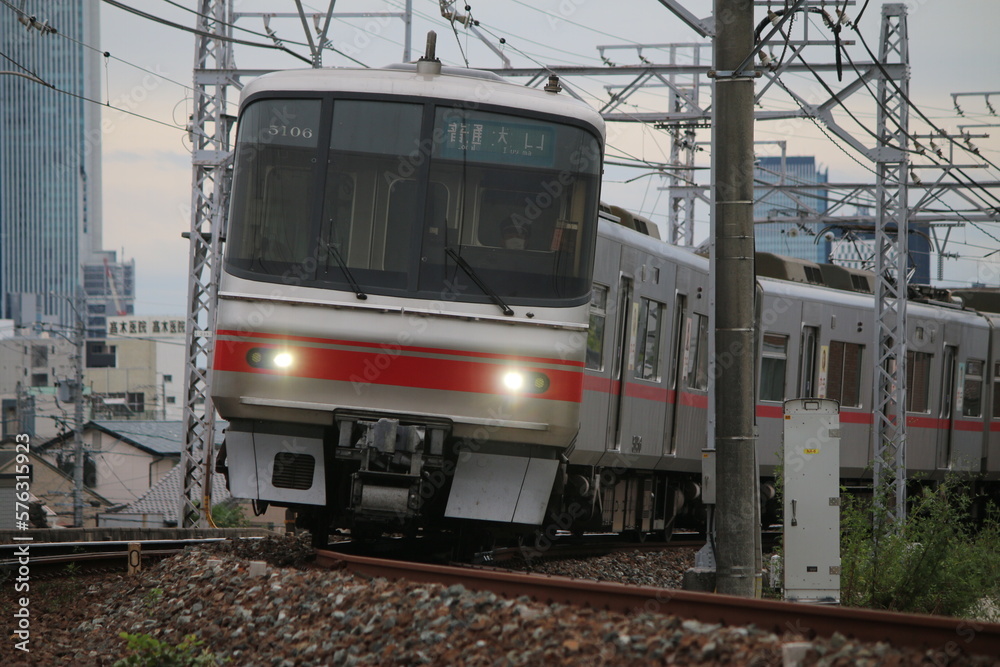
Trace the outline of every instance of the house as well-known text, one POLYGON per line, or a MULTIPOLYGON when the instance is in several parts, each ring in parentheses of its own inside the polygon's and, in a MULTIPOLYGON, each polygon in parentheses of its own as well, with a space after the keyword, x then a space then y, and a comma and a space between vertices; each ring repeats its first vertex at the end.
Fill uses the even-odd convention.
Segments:
MULTIPOLYGON (((109 509, 99 515, 98 522, 100 527, 130 527, 153 528, 177 526, 181 491, 182 465, 177 465, 136 501, 109 509)), ((239 503, 249 521, 251 526, 277 530, 283 529, 285 511, 278 508, 270 508, 259 517, 254 517, 248 502, 240 502, 232 498, 227 488, 224 476, 219 473, 214 473, 212 483, 212 507, 224 503, 239 503)))
MULTIPOLYGON (((29 468, 29 492, 34 502, 40 503, 40 509, 49 527, 68 527, 73 525, 74 515, 74 480, 71 476, 32 451, 27 454, 29 468)), ((16 483, 19 476, 19 471, 14 443, 7 443, 0 451, 0 529, 12 529, 16 527, 15 520, 16 483)), ((84 487, 83 494, 84 527, 96 527, 96 515, 112 506, 111 502, 90 488, 84 487)), ((36 509, 32 518, 38 519, 36 509)))
MULTIPOLYGON (((117 505, 130 503, 139 499, 179 463, 183 446, 183 423, 179 421, 94 420, 86 423, 83 430, 85 457, 85 483, 96 492, 117 505)), ((74 434, 69 431, 38 445, 37 451, 51 463, 69 472, 73 467, 74 434)), ((225 421, 216 424, 216 444, 221 443, 225 421)))

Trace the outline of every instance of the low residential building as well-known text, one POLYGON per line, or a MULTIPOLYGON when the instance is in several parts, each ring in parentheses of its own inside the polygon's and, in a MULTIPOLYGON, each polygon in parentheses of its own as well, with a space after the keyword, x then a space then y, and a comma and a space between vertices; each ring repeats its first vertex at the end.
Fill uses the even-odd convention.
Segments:
MULTIPOLYGON (((30 468, 28 488, 32 501, 40 504, 31 514, 32 527, 48 527, 52 528, 73 526, 74 516, 74 479, 34 451, 29 451, 27 464, 30 468)), ((20 475, 14 443, 9 441, 0 448, 0 530, 16 528, 15 502, 16 484, 20 475)), ((111 502, 90 488, 83 487, 83 500, 84 527, 96 527, 98 514, 112 506, 111 502)))
MULTIPOLYGON (((89 487, 116 504, 130 503, 141 497, 181 460, 183 429, 181 421, 101 420, 86 423, 83 430, 85 457, 85 481, 89 487)), ((74 451, 74 432, 68 431, 39 445, 37 450, 53 464, 67 471, 72 471, 74 451)))

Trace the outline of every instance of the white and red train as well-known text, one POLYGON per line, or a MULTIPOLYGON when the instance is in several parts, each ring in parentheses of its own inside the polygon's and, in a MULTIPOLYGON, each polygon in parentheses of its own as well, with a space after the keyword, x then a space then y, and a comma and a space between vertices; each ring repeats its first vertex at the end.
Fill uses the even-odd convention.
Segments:
MULTIPOLYGON (((245 87, 241 102, 229 225, 215 334, 212 394, 218 413, 230 422, 220 463, 233 495, 295 509, 320 542, 336 526, 361 534, 439 529, 522 535, 550 525, 563 529, 661 533, 698 514, 702 451, 706 442, 708 367, 708 260, 645 235, 646 221, 599 204, 605 124, 594 110, 550 84, 544 91, 513 85, 485 72, 446 68, 426 60, 379 70, 313 70, 268 74, 245 87)), ((842 479, 860 484, 870 475, 872 298, 863 273, 760 256, 761 289, 758 412, 761 479, 766 491, 780 443, 782 401, 818 395, 839 400, 842 408, 842 479)), ((976 473, 981 489, 993 490, 1000 473, 1000 317, 930 300, 909 307, 909 470, 934 480, 950 469, 976 473)))

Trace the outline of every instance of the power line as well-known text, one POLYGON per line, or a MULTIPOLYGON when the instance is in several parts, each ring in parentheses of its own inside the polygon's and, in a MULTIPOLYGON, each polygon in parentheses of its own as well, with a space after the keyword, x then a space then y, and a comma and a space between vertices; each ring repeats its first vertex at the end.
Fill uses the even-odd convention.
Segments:
POLYGON ((107 4, 154 22, 194 34, 219 40, 249 46, 282 51, 311 65, 311 60, 282 45, 261 43, 207 32, 168 20, 129 6, 115 0, 102 0, 107 4))

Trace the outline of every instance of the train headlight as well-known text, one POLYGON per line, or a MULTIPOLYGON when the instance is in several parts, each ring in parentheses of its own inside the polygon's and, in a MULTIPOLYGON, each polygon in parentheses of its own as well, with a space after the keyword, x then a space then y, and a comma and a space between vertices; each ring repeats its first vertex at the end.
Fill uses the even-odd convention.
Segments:
POLYGON ((266 369, 277 369, 284 370, 290 368, 294 362, 294 357, 289 351, 276 350, 272 348, 254 348, 249 350, 246 356, 247 363, 253 368, 266 369))
POLYGON ((516 392, 524 387, 525 381, 524 374, 517 372, 508 372, 503 379, 504 385, 509 389, 516 392))
POLYGON ((543 393, 550 387, 550 381, 547 375, 537 372, 528 372, 510 371, 503 376, 503 384, 509 391, 519 393, 531 393, 538 394, 543 393))

